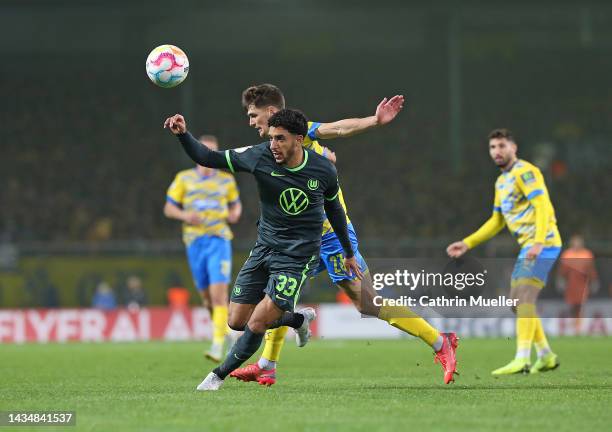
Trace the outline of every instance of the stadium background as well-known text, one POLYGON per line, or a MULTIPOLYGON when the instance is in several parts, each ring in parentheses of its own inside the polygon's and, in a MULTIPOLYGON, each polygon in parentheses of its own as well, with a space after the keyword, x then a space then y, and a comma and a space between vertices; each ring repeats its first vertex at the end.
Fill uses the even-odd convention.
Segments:
MULTIPOLYGON (((439 2, 434 7, 406 1, 369 2, 315 1, 184 2, 171 8, 164 2, 90 1, 86 5, 68 1, 8 1, 1 4, 0 51, 9 62, 0 73, 3 126, 0 203, 0 307, 89 307, 95 287, 102 279, 112 286, 121 301, 128 275, 141 276, 151 305, 164 305, 166 288, 180 284, 192 288, 180 240, 180 226, 162 215, 166 189, 176 171, 192 165, 170 134, 160 128, 165 117, 178 111, 185 114, 192 132, 217 134, 224 149, 259 142, 240 106, 240 93, 247 85, 272 82, 284 89, 290 107, 300 108, 313 120, 326 121, 371 114, 381 97, 401 93, 408 99, 404 110, 392 125, 362 136, 327 143, 337 152, 341 184, 366 257, 441 257, 447 242, 463 236, 484 221, 490 212, 496 170, 488 158, 485 136, 493 127, 511 127, 518 137, 519 155, 538 164, 545 173, 564 239, 581 231, 598 258, 612 254, 611 194, 612 42, 612 7, 604 2, 533 2, 499 7, 483 1, 439 2), (144 61, 152 47, 171 42, 187 51, 191 67, 187 81, 174 90, 156 89, 145 76, 144 61)), ((237 175, 245 211, 235 231, 235 272, 255 239, 255 222, 259 211, 255 183, 245 175, 237 175)), ((513 240, 505 234, 477 252, 481 255, 511 257, 517 252, 513 240)), ((303 295, 307 302, 333 301, 337 290, 319 277, 303 295)), ((607 297, 612 274, 600 265, 602 288, 596 296, 607 297)))

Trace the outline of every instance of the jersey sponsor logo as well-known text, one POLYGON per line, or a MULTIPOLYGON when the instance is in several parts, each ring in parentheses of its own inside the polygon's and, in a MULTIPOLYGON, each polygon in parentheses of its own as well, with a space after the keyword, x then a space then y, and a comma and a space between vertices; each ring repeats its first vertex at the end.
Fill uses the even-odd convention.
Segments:
POLYGON ((276 177, 282 177, 286 175, 282 174, 281 174, 274 171, 270 172, 271 176, 276 177))
POLYGON ((317 179, 309 179, 307 183, 308 188, 313 191, 317 189, 319 185, 319 183, 317 179))
POLYGON ((528 184, 533 182, 535 181, 535 177, 533 173, 534 172, 529 171, 527 172, 526 172, 521 175, 521 179, 523 180, 524 184, 528 184))
POLYGON ((305 192, 300 189, 296 188, 287 188, 280 194, 279 201, 281 208, 285 213, 291 216, 297 215, 304 211, 308 207, 309 201, 308 197, 305 192))

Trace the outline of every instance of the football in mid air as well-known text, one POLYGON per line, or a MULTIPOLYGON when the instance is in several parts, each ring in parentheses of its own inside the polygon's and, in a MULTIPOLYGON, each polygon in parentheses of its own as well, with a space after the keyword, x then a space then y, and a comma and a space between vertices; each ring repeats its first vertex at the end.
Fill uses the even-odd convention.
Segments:
POLYGON ((185 80, 188 74, 189 68, 189 61, 184 51, 177 47, 172 45, 166 44, 154 48, 148 56, 146 62, 146 71, 148 76, 153 83, 160 87, 167 88, 175 87, 185 80))

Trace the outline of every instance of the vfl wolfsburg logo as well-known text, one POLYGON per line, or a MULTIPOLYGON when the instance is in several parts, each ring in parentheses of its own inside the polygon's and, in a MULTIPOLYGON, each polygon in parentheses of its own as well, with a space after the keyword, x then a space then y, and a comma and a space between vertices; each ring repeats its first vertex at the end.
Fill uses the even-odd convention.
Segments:
POLYGON ((239 295, 241 292, 241 287, 237 285, 235 285, 233 291, 235 295, 239 295))
POLYGON ((279 201, 281 207, 284 212, 291 216, 300 214, 302 212, 308 207, 309 201, 308 197, 305 192, 299 189, 295 188, 288 188, 283 191, 280 196, 279 201))
POLYGON ((314 179, 309 179, 307 183, 308 188, 313 191, 317 189, 319 184, 318 180, 314 179))

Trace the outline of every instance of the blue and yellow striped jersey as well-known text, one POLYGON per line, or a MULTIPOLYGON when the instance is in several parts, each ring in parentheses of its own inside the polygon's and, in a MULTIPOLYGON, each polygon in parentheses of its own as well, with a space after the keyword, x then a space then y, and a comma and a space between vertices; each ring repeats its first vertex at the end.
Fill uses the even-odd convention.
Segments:
POLYGON ((544 246, 562 246, 561 238, 557 226, 555 214, 541 171, 534 165, 524 160, 519 159, 509 170, 502 173, 498 178, 495 185, 494 211, 501 212, 511 234, 515 237, 522 248, 530 246, 534 243, 535 231, 535 211, 530 199, 542 194, 545 198, 545 205, 549 206, 550 214, 546 231, 544 246))
MULTIPOLYGON (((304 139, 303 146, 308 149, 312 150, 321 155, 325 156, 326 149, 317 142, 316 135, 316 129, 320 126, 321 122, 308 122, 308 131, 307 135, 304 139)), ((349 224, 350 220, 348 216, 347 208, 343 196, 342 189, 340 189, 338 196, 341 204, 344 210, 347 215, 347 224, 349 224)), ((333 232, 333 228, 331 226, 328 219, 326 218, 323 225, 323 235, 333 232)))
POLYGON ((228 211, 228 205, 237 202, 239 198, 239 192, 234 177, 228 173, 216 170, 212 175, 203 177, 194 169, 179 171, 167 192, 167 200, 187 211, 197 212, 200 217, 204 222, 200 225, 183 224, 183 241, 187 246, 195 239, 203 235, 217 236, 226 239, 232 239, 233 235, 227 223, 228 211))

